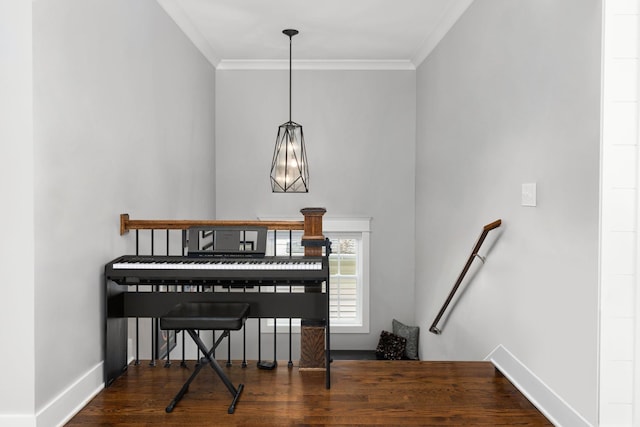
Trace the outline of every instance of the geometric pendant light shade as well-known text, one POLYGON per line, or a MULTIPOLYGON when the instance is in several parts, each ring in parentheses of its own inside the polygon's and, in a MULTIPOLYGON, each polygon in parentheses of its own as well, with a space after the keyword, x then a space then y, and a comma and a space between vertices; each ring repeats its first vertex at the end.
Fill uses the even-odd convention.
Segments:
POLYGON ((277 193, 304 193, 308 192, 309 174, 302 126, 292 121, 291 116, 291 101, 292 37, 298 33, 298 30, 287 29, 282 32, 290 38, 289 85, 289 121, 279 126, 276 141, 271 168, 271 180, 272 192, 277 193))
POLYGON ((272 192, 290 192, 303 193, 308 192, 308 185, 309 177, 302 125, 290 121, 279 126, 271 169, 271 174, 272 192))

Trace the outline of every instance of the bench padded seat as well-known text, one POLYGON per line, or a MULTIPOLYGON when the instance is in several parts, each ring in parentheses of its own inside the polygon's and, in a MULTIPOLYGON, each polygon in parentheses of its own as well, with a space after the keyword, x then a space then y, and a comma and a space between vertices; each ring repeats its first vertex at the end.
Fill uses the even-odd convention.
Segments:
POLYGON ((244 303, 197 302, 179 303, 159 320, 161 329, 168 330, 200 329, 201 330, 238 330, 242 328, 249 313, 250 304, 244 303))

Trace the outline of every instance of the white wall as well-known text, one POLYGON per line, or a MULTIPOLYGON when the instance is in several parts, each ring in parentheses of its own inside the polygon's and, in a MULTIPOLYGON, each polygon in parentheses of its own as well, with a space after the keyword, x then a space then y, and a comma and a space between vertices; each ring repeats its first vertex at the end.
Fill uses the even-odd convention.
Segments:
MULTIPOLYGON (((119 237, 119 214, 127 212, 134 218, 212 218, 215 210, 214 161, 214 105, 215 71, 154 0, 87 1, 58 0, 33 2, 34 51, 35 171, 35 329, 36 411, 42 409, 77 379, 102 361, 103 269, 105 263, 125 252, 132 252, 132 236, 119 237)), ((18 348, 15 353, 30 353, 18 348)))
POLYGON ((604 427, 640 425, 639 405, 634 412, 633 403, 640 404, 640 377, 638 371, 639 329, 637 280, 638 164, 638 57, 639 1, 606 0, 605 4, 604 35, 604 63, 602 157, 602 228, 601 308, 600 397, 600 426, 604 427))
POLYGON ((483 225, 501 217, 504 226, 492 234, 480 254, 487 255, 487 264, 479 269, 476 261, 475 276, 442 326, 443 335, 423 334, 421 353, 429 359, 478 360, 487 355, 495 346, 501 343, 565 401, 591 423, 597 424, 597 381, 599 177, 600 65, 601 1, 596 0, 536 1, 482 0, 474 3, 417 71, 416 260, 416 321, 426 330, 453 285, 483 225), (538 207, 520 207, 521 183, 537 182, 538 207))
POLYGON ((20 0, 0 2, 0 95, 0 179, 0 199, 2 203, 0 218, 3 228, 0 244, 0 274, 2 278, 3 308, 0 312, 0 341, 5 345, 0 362, 6 368, 0 388, 0 425, 4 419, 20 416, 27 426, 34 407, 35 356, 34 350, 34 256, 33 144, 32 63, 32 27, 31 23, 32 3, 20 0))
POLYGON ((310 168, 310 190, 308 194, 272 194, 270 187, 269 174, 278 126, 288 120, 288 71, 258 71, 218 70, 216 81, 216 195, 217 219, 250 219, 258 217, 301 217, 299 210, 304 207, 321 206, 327 209, 326 217, 371 217, 371 325, 369 334, 332 335, 332 348, 374 349, 381 330, 390 330, 392 317, 408 322, 413 322, 413 256, 415 116, 415 71, 296 71, 294 63, 293 80, 293 121, 303 124, 310 168))

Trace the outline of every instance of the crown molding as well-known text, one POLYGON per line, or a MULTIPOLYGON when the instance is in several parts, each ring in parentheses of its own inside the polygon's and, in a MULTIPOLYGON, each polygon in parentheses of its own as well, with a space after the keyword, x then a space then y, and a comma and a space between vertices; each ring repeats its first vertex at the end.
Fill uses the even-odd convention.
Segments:
POLYGON ((430 33, 422 44, 422 47, 416 52, 411 61, 417 69, 425 59, 426 59, 459 19, 466 11, 473 2, 475 0, 458 0, 451 3, 451 7, 444 13, 434 31, 430 33))
MULTIPOLYGON (((361 70, 384 71, 391 70, 395 71, 402 70, 406 71, 416 69, 415 65, 409 60, 292 60, 293 68, 297 70, 361 70)), ((217 70, 289 70, 289 60, 223 60, 218 63, 217 70)))
POLYGON ((172 0, 156 0, 169 16, 191 41, 213 67, 217 67, 220 62, 220 58, 215 53, 213 49, 176 1, 172 0))
MULTIPOLYGON (((431 53, 448 32, 475 0, 450 0, 450 6, 440 19, 434 30, 426 37, 421 46, 412 58, 404 60, 293 60, 296 69, 311 70, 415 70, 431 53)), ((225 60, 220 58, 206 39, 196 27, 176 0, 156 0, 159 4, 202 54, 216 69, 225 70, 287 70, 289 65, 287 60, 225 60)))

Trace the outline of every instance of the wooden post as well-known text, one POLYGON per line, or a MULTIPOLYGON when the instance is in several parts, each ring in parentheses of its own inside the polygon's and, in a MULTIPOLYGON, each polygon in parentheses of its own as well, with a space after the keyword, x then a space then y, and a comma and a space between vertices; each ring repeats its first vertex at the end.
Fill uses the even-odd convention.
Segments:
MULTIPOLYGON (((325 360, 325 323, 321 320, 302 319, 301 324, 301 352, 299 364, 299 370, 324 370, 326 365, 325 360)), ((315 241, 320 242, 324 241, 322 218, 326 211, 324 208, 305 208, 300 211, 304 216, 304 232, 302 238, 303 242, 315 241)), ((322 256, 322 250, 323 246, 317 245, 304 246, 304 256, 322 256)))
POLYGON ((325 325, 323 321, 316 321, 303 319, 301 323, 301 348, 299 364, 299 370, 325 370, 326 365, 325 360, 325 325))
MULTIPOLYGON (((305 208, 300 211, 304 216, 304 232, 302 237, 302 241, 324 241, 322 221, 323 216, 326 212, 326 208, 305 208)), ((322 256, 322 246, 305 246, 304 251, 304 256, 322 256)))

